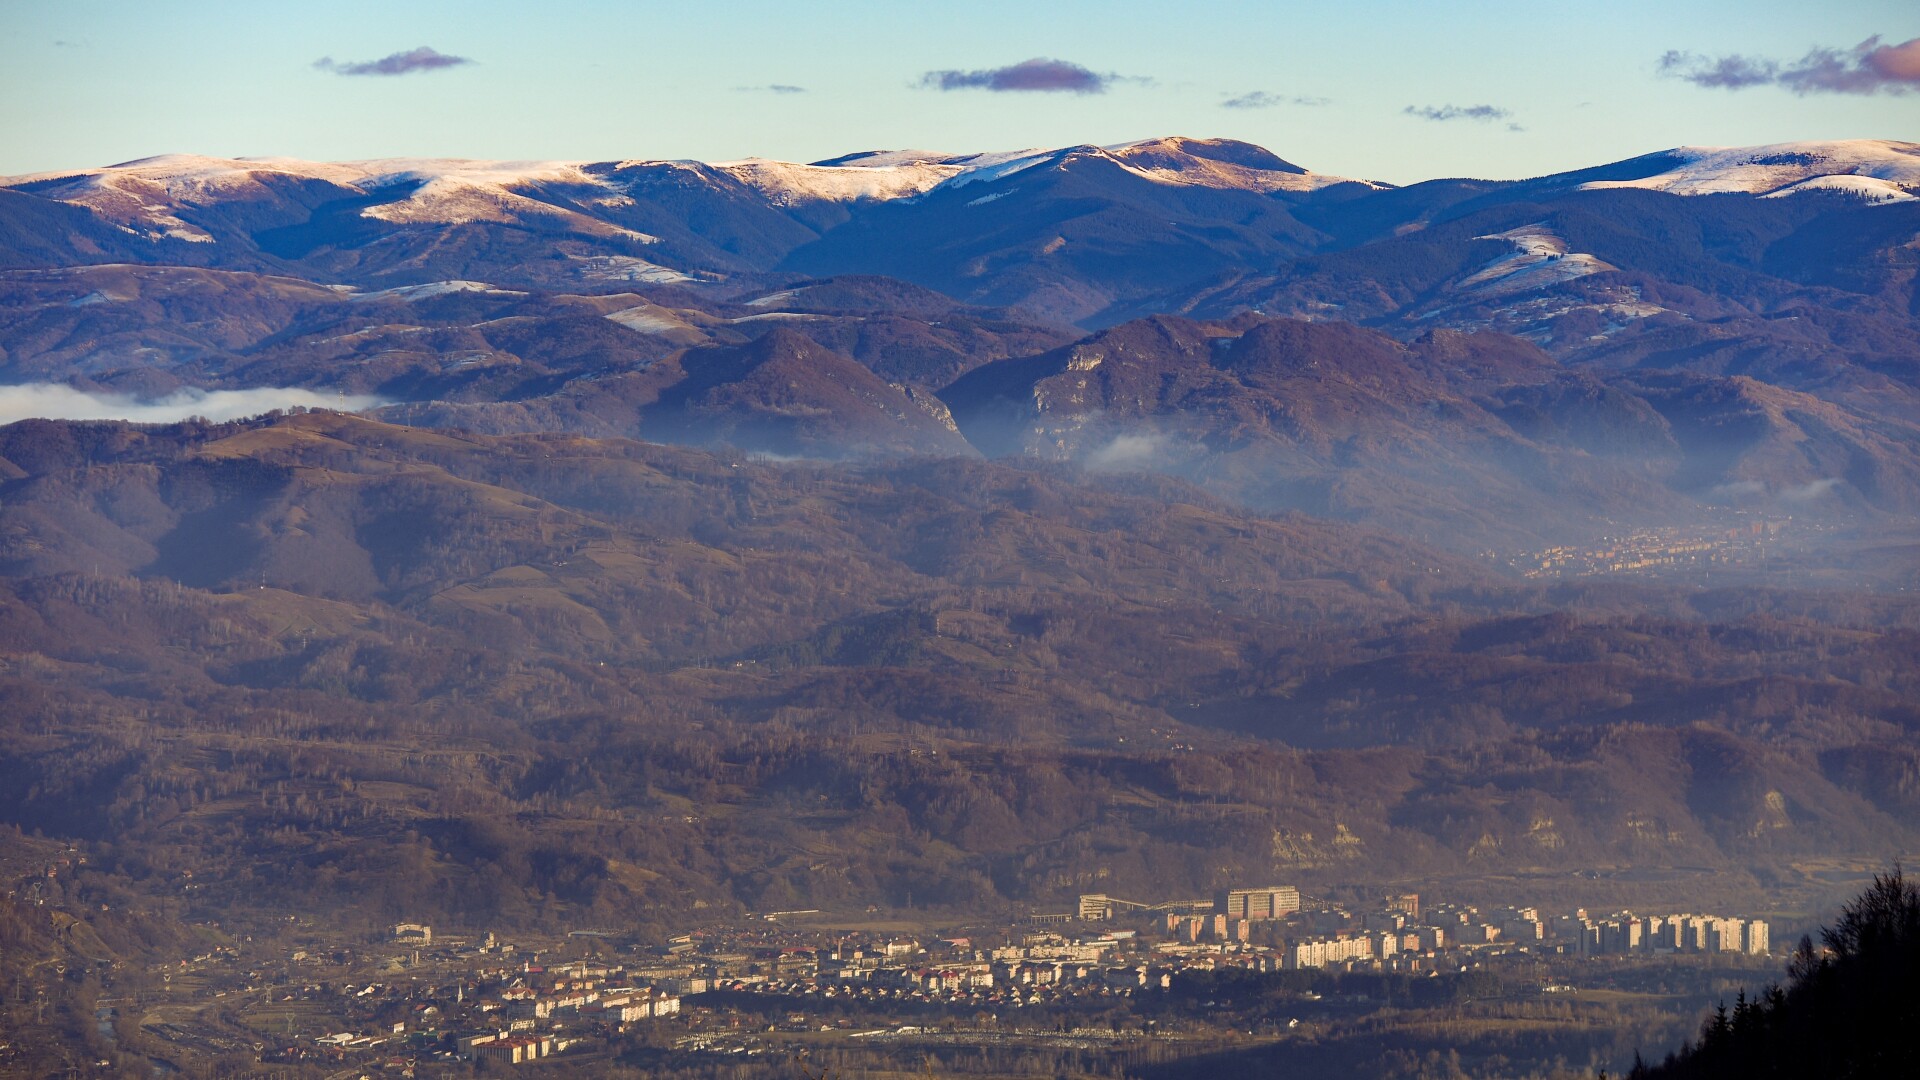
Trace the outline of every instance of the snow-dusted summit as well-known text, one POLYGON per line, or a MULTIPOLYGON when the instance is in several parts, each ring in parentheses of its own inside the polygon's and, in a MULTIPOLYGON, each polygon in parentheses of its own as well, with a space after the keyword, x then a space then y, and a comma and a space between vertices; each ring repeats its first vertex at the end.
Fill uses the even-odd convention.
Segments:
POLYGON ((1670 168, 1639 179, 1593 181, 1581 185, 1582 189, 1642 188, 1684 195, 1740 193, 1770 197, 1820 190, 1849 192, 1873 201, 1905 201, 1920 195, 1920 143, 1879 140, 1797 141, 1754 147, 1681 147, 1657 156, 1674 162, 1670 168))
POLYGON ((853 154, 819 163, 812 167, 855 168, 878 171, 910 170, 935 181, 926 188, 994 181, 1039 167, 1064 167, 1083 162, 1105 162, 1143 179, 1167 185, 1241 189, 1262 192, 1315 190, 1337 184, 1359 182, 1378 188, 1386 185, 1308 171, 1254 145, 1232 140, 1166 137, 1105 146, 1084 145, 1062 148, 967 154, 945 154, 923 151, 879 151, 853 154))

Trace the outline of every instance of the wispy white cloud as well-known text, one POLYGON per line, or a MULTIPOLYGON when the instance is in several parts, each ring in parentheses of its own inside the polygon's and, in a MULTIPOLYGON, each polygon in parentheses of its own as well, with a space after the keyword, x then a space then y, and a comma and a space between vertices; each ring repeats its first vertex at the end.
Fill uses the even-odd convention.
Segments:
POLYGON ((1716 501, 1739 500, 1768 496, 1787 502, 1803 503, 1815 500, 1835 492, 1842 484, 1841 479, 1829 477, 1817 479, 1802 485, 1771 486, 1759 480, 1749 479, 1729 482, 1717 485, 1708 491, 1708 497, 1716 501))
POLYGON ((1122 434, 1086 455, 1084 461, 1089 468, 1098 471, 1148 471, 1166 467, 1173 455, 1173 447, 1165 435, 1155 432, 1122 434))
POLYGON ((1458 120, 1467 120, 1485 122, 1511 119, 1511 111, 1503 108, 1485 104, 1462 107, 1449 104, 1444 106, 1408 106, 1403 110, 1404 114, 1431 121, 1444 122, 1458 120))
POLYGON ((184 389, 153 400, 124 395, 91 393, 63 384, 26 384, 0 387, 0 425, 31 418, 78 420, 123 420, 141 423, 170 423, 197 416, 213 421, 232 420, 276 410, 299 407, 359 411, 385 403, 373 396, 327 394, 299 388, 253 388, 238 390, 216 390, 184 389))
POLYGON ((1286 105, 1305 107, 1320 107, 1330 104, 1330 100, 1323 97, 1277 94, 1262 90, 1257 90, 1230 96, 1221 102, 1221 107, 1240 110, 1263 109, 1286 105))
POLYGON ((1784 488, 1778 493, 1782 499, 1793 502, 1801 502, 1812 501, 1835 491, 1841 484, 1840 479, 1831 477, 1816 480, 1803 485, 1784 488))

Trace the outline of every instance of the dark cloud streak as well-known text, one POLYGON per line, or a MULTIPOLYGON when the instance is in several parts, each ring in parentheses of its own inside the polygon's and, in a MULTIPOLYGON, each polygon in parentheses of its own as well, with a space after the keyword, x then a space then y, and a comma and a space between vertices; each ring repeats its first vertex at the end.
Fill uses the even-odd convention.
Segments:
POLYGON ((1489 122, 1509 119, 1512 115, 1510 110, 1486 104, 1462 107, 1450 104, 1443 106, 1408 106, 1403 110, 1404 114, 1431 121, 1445 122, 1463 119, 1480 122, 1489 122))
POLYGON ((436 70, 475 63, 470 58, 442 53, 424 45, 411 50, 395 53, 377 60, 356 62, 338 62, 329 57, 324 57, 314 62, 313 68, 345 76, 394 76, 436 70))
POLYGON ((1715 58, 1677 50, 1670 50, 1659 59, 1656 70, 1662 76, 1680 79, 1704 88, 1737 90, 1774 84, 1801 96, 1817 93, 1869 95, 1880 93, 1903 94, 1920 88, 1920 37, 1895 45, 1882 45, 1878 34, 1849 49, 1815 47, 1796 62, 1786 63, 1772 59, 1731 54, 1715 58))
POLYGON ((1677 51, 1669 51, 1661 57, 1658 66, 1660 75, 1681 78, 1702 87, 1736 89, 1769 84, 1778 76, 1777 63, 1735 55, 1722 56, 1716 60, 1677 51))
POLYGON ((1036 58, 1004 67, 966 71, 954 69, 926 72, 920 80, 920 87, 945 91, 980 89, 996 92, 1045 92, 1085 94, 1103 94, 1114 82, 1147 80, 1110 73, 1098 73, 1075 63, 1050 58, 1036 58))
POLYGON ((751 86, 739 86, 734 88, 735 92, 756 93, 769 93, 779 95, 788 95, 808 92, 808 88, 796 85, 786 84, 766 84, 751 86))

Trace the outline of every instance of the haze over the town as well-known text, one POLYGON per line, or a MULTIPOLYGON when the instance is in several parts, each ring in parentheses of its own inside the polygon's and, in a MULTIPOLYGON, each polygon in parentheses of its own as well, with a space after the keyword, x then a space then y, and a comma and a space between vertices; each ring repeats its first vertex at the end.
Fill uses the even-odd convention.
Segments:
POLYGON ((0 13, 0 175, 85 167, 165 152, 339 160, 395 156, 598 159, 771 157, 805 162, 863 149, 914 147, 950 151, 1103 143, 1167 134, 1232 137, 1258 143, 1318 171, 1405 183, 1438 176, 1528 177, 1679 145, 1747 145, 1822 138, 1904 138, 1920 132, 1915 49, 1920 20, 1902 0, 1567 3, 1561 2, 1280 4, 1228 2, 914 5, 876 2, 676 4, 572 0, 546 5, 535 21, 517 3, 151 4, 114 1, 84 4, 6 3, 0 13))

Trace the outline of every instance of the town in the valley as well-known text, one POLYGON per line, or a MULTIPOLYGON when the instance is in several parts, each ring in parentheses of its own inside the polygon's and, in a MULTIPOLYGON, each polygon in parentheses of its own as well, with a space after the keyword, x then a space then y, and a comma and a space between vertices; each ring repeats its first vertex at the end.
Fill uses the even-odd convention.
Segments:
POLYGON ((301 920, 269 947, 248 936, 125 981, 147 989, 116 997, 110 972, 99 1008, 104 1031, 120 1012, 138 1016, 136 1031, 176 1051, 408 1075, 432 1066, 487 1071, 569 1059, 573 1062, 805 1054, 824 1048, 1037 1042, 1054 1047, 1206 1037, 1301 1038, 1320 1025, 1381 1005, 1382 986, 1429 996, 1497 986, 1500 993, 1569 999, 1628 970, 1735 962, 1758 968, 1774 963, 1767 920, 1690 912, 1549 911, 1529 906, 1470 906, 1388 891, 1365 905, 1315 899, 1293 886, 1234 888, 1209 897, 1150 901, 1087 893, 1073 910, 907 933, 871 913, 868 925, 818 912, 762 912, 688 930, 664 940, 643 940, 614 928, 582 928, 535 937, 404 923, 350 940, 330 940, 315 927, 302 948, 301 920), (1264 1012, 1238 1011, 1228 994, 1260 989, 1264 1012))
MULTIPOLYGON (((1823 533, 1819 527, 1786 519, 1736 518, 1734 522, 1687 527, 1646 527, 1628 530, 1584 544, 1565 544, 1510 554, 1501 561, 1526 578, 1545 579, 1616 574, 1639 576, 1711 575, 1716 570, 1765 571, 1782 553, 1783 545, 1811 543, 1823 533)), ((1783 569, 1791 563, 1779 562, 1783 569)))

